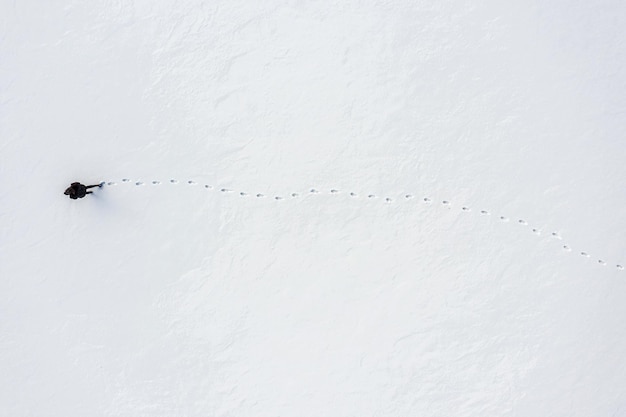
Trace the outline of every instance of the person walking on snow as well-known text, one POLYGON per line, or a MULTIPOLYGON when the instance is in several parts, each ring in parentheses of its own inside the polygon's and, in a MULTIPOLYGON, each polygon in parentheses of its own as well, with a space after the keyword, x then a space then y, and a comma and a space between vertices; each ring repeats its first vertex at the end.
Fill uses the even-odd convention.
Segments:
POLYGON ((100 187, 101 188, 104 183, 101 183, 96 185, 92 185, 86 186, 78 182, 74 182, 65 190, 64 194, 69 196, 72 199, 84 198, 88 194, 92 194, 92 191, 87 191, 88 189, 96 187, 100 187))

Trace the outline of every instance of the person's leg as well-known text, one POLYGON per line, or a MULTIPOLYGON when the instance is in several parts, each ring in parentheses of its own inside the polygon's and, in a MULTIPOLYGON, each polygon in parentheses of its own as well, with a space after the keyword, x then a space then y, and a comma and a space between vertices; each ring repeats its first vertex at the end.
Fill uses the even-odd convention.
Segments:
POLYGON ((92 185, 86 186, 86 189, 88 189, 96 187, 100 187, 100 184, 96 184, 98 185, 92 185))
POLYGON ((85 195, 86 194, 91 194, 94 192, 90 191, 86 191, 85 195))

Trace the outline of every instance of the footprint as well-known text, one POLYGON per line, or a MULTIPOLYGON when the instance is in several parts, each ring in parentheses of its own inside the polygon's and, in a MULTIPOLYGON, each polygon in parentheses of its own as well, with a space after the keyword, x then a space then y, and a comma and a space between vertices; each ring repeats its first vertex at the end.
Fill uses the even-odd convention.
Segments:
POLYGON ((376 196, 372 194, 371 194, 367 196, 369 197, 368 198, 372 199, 376 198, 376 196))
POLYGON ((274 199, 277 200, 281 200, 284 198, 280 196, 275 196, 274 199))
POLYGON ((487 215, 491 214, 489 212, 485 210, 481 210, 480 214, 483 215, 487 215))
POLYGON ((331 193, 335 194, 340 192, 338 191, 340 190, 335 189, 331 189, 330 192, 331 193))
POLYGON ((356 193, 352 192, 350 192, 350 196, 352 197, 356 197, 358 195, 356 193))
POLYGON ((500 216, 499 219, 503 222, 508 222, 509 220, 508 218, 504 216, 500 216))
POLYGON ((206 184, 203 186, 207 189, 211 189, 214 188, 210 185, 206 184))
POLYGON ((621 265, 621 264, 617 264, 619 265, 616 265, 617 269, 622 270, 624 270, 624 266, 621 265))
POLYGON ((293 193, 290 195, 294 198, 298 197, 300 195, 297 193, 293 193))
POLYGON ((565 245, 564 244, 563 249, 566 251, 571 252, 571 248, 569 246, 565 245))
POLYGON ((386 200, 385 201, 388 203, 392 202, 392 199, 388 197, 384 199, 386 200))
POLYGON ((469 207, 464 207, 466 206, 462 207, 462 210, 467 212, 471 210, 470 209, 469 207))
POLYGON ((190 185, 195 185, 196 183, 196 182, 192 180, 188 180, 187 183, 190 185))
POLYGON ((580 253, 581 256, 589 258, 590 256, 588 253, 583 251, 583 252, 580 253))
POLYGON ((518 223, 522 225, 528 225, 528 224, 525 220, 521 219, 517 221, 519 222, 518 223))
POLYGON ((221 192, 228 193, 233 191, 231 189, 224 188, 220 189, 221 192))
POLYGON ((560 240, 561 239, 563 238, 557 233, 559 232, 552 232, 551 235, 553 237, 560 240))
POLYGON ((140 181, 139 181, 134 184, 137 186, 142 186, 144 183, 140 181))
POLYGON ((175 184, 179 183, 178 182, 178 180, 174 179, 170 179, 170 183, 175 184))
POLYGON ((155 180, 151 182, 153 185, 159 185, 160 183, 160 181, 155 180))
POLYGON ((450 203, 449 201, 445 200, 443 200, 442 203, 444 205, 449 205, 450 203))
POLYGON ((426 203, 430 203, 431 201, 431 199, 426 197, 422 200, 426 203))
POLYGON ((240 192, 240 194, 239 192, 240 196, 245 196, 249 195, 245 192, 240 192))
POLYGON ((113 186, 117 184, 114 182, 108 182, 107 185, 109 186, 113 186))
POLYGON ((131 180, 129 179, 126 178, 122 179, 122 182, 128 182, 131 180))
POLYGON ((255 195, 257 196, 255 197, 259 198, 263 198, 265 196, 263 194, 259 193, 255 195))
POLYGON ((411 199, 414 197, 410 194, 406 194, 408 195, 405 195, 405 199, 411 199))
POLYGON ((541 234, 541 230, 537 229, 538 228, 533 228, 532 231, 534 234, 539 235, 541 234))
POLYGON ((315 194, 319 192, 319 191, 313 188, 310 190, 310 193, 315 194))
POLYGON ((603 260, 598 260, 598 263, 603 266, 605 266, 608 264, 603 260))

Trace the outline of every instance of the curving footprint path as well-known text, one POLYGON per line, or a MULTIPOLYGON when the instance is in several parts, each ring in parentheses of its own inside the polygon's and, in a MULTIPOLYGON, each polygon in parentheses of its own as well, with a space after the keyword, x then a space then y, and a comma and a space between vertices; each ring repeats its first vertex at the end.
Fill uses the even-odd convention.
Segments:
MULTIPOLYGON (((267 196, 262 193, 249 193, 245 191, 241 191, 236 194, 241 197, 252 197, 261 199, 267 196)), ((215 190, 228 195, 236 190, 225 188, 218 189, 209 184, 204 184, 204 188, 210 190, 215 190)), ((444 207, 451 210, 453 206, 450 200, 443 200, 440 204, 444 207)), ((380 200, 389 205, 397 200, 390 197, 385 197, 380 200)), ((527 227, 529 224, 525 219, 519 219, 515 222, 521 226, 527 227)), ((563 240, 558 232, 554 231, 549 235, 556 240, 563 240)), ((374 194, 365 194, 363 198, 370 200, 378 199, 378 196, 374 194)), ((315 195, 323 193, 321 191, 312 187, 307 194, 315 195)), ((541 229, 532 227, 530 231, 539 237, 542 233, 541 229)), ((341 190, 335 189, 330 189, 327 194, 334 195, 342 194, 341 190)), ((422 201, 426 205, 433 205, 433 200, 428 197, 424 197, 422 201)), ((503 223, 507 223, 511 220, 505 216, 497 216, 498 220, 503 223)), ((604 267, 608 266, 608 262, 602 259, 597 259, 597 264, 604 267)), ((479 210, 480 216, 491 216, 491 212, 487 210, 479 210)), ((580 251, 579 256, 586 258, 593 257, 586 251, 580 251)), ((568 245, 561 245, 564 252, 573 252, 573 249, 568 245)), ((351 198, 360 198, 360 194, 353 192, 345 194, 351 198)), ((153 180, 148 183, 153 186, 157 186, 163 184, 158 180, 153 180)), ((301 194, 297 192, 287 194, 293 199, 300 197, 301 194)), ((415 195, 409 194, 404 194, 404 200, 407 201, 413 199, 415 195)), ((118 182, 112 181, 101 183, 107 186, 116 186, 118 182)), ((276 201, 287 199, 281 195, 275 195, 272 199, 276 201)), ((471 208, 466 206, 461 206, 460 210, 464 212, 472 212, 471 208)), ((621 264, 615 264, 615 268, 620 271, 624 271, 625 267, 621 264)), ((190 186, 198 185, 196 181, 189 180, 184 183, 190 186)), ((147 184, 142 181, 135 181, 134 186, 144 186, 147 184)), ((174 185, 179 184, 178 179, 169 179, 168 182, 174 185)), ((131 180, 127 178, 122 178, 121 183, 126 184, 130 184, 131 180)), ((396 201, 402 201, 401 198, 396 201)))

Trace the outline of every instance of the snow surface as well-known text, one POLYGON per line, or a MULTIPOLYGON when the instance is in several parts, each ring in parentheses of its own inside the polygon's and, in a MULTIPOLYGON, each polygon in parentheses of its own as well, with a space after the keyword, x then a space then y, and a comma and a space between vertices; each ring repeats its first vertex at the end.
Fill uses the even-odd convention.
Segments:
POLYGON ((464 0, 306 2, 302 1, 7 1, 0 2, 0 416, 626 416, 626 276, 625 207, 626 3, 616 0, 584 2, 507 2, 464 0), (82 200, 72 201, 61 194, 71 181, 111 183, 82 200))

